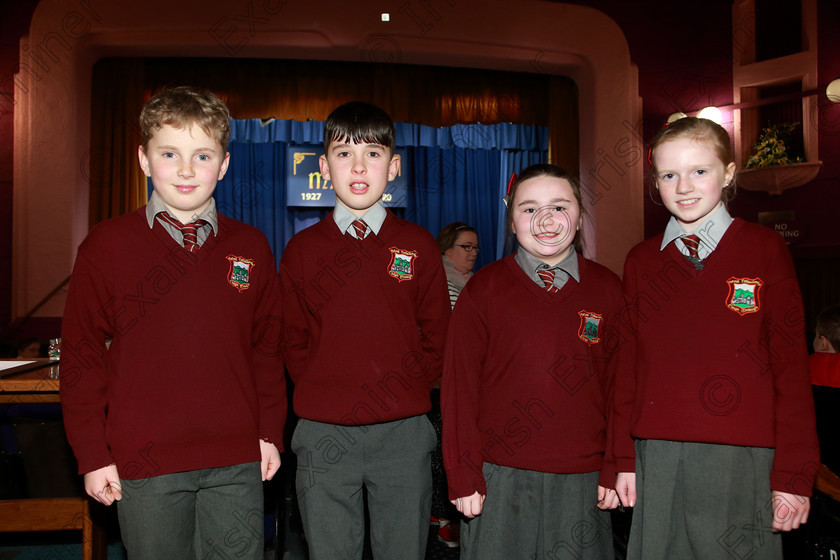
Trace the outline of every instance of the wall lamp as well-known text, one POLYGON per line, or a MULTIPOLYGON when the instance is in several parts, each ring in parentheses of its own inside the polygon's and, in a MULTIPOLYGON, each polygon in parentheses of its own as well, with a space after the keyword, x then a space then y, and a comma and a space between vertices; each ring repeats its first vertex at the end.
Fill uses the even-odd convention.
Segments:
POLYGON ((830 82, 826 89, 826 93, 827 97, 831 102, 836 103, 840 103, 840 77, 830 82))
MULTIPOLYGON (((720 108, 716 107, 708 107, 696 112, 688 112, 689 115, 695 115, 702 118, 706 118, 720 124, 722 120, 720 109, 735 110, 753 108, 774 103, 791 100, 800 99, 806 97, 821 94, 819 89, 805 91, 780 95, 764 99, 727 105, 720 108)), ((833 103, 840 103, 840 77, 828 84, 825 90, 826 97, 833 103)), ((688 115, 685 112, 675 112, 668 116, 667 123, 669 124, 688 115)))
MULTIPOLYGON (((722 124, 722 113, 717 107, 711 106, 703 109, 696 113, 697 117, 711 120, 718 124, 722 124)), ((667 124, 670 124, 689 115, 683 112, 673 112, 667 119, 667 124)))

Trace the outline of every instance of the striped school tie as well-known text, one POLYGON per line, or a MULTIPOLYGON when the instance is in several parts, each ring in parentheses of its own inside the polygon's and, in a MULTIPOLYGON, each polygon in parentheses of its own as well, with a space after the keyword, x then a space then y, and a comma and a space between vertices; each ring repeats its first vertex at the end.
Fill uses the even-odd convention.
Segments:
POLYGON ((700 238, 696 235, 692 234, 690 235, 686 235, 681 238, 686 247, 689 253, 689 257, 695 258, 699 258, 699 254, 698 251, 700 243, 700 238))
POLYGON ((536 272, 543 282, 545 290, 550 293, 554 293, 560 291, 553 283, 555 275, 555 269, 541 269, 536 272))
POLYGON ((357 219, 352 222, 353 229, 354 228, 357 239, 362 240, 366 237, 367 227, 366 223, 362 219, 357 219))
POLYGON ((161 212, 157 216, 167 223, 181 231, 183 235, 184 247, 189 252, 196 252, 199 248, 197 234, 197 230, 209 223, 201 218, 187 224, 183 224, 178 220, 172 217, 167 212, 161 212))

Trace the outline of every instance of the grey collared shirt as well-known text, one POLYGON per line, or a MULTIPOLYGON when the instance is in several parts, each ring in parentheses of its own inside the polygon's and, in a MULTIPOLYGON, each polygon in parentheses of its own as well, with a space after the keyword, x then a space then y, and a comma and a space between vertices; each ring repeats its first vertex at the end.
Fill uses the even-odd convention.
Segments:
MULTIPOLYGON (((214 198, 211 198, 207 207, 198 215, 193 219, 204 219, 211 227, 204 226, 197 229, 197 242, 199 247, 203 245, 212 231, 214 235, 218 235, 218 217, 214 198)), ((154 190, 146 207, 146 212, 147 222, 150 228, 153 228, 157 215, 161 212, 166 212, 173 218, 177 219, 168 209, 166 205, 154 190)), ((172 237, 178 243, 183 247, 184 243, 183 233, 177 228, 162 220, 157 220, 172 237)))
MULTIPOLYGON (((734 220, 728 212, 724 204, 720 203, 719 207, 706 217, 692 233, 698 236, 700 240, 698 251, 698 255, 701 260, 707 258, 715 249, 730 225, 734 220)), ((672 215, 666 227, 660 250, 664 250, 672 241, 676 242, 677 249, 685 256, 689 256, 689 252, 681 238, 689 233, 684 230, 672 215)))
POLYGON ((362 219, 367 225, 368 229, 366 235, 372 231, 377 236, 381 228, 387 215, 386 209, 382 206, 381 202, 378 202, 371 207, 359 218, 346 207, 337 202, 333 212, 333 218, 335 222, 342 234, 349 233, 352 237, 356 237, 355 229, 351 225, 357 219, 362 219))
POLYGON ((536 272, 539 270, 546 270, 555 269, 555 274, 553 284, 557 289, 561 289, 571 277, 574 281, 580 283, 578 257, 576 251, 572 248, 566 258, 555 266, 550 266, 525 250, 520 245, 514 258, 517 263, 531 280, 541 287, 544 285, 543 281, 536 272))

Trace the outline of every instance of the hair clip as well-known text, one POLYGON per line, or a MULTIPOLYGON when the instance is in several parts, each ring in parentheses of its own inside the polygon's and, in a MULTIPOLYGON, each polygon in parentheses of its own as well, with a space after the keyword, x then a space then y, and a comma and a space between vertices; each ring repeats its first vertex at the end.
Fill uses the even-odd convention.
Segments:
POLYGON ((649 148, 648 155, 648 157, 647 157, 649 165, 652 167, 652 148, 649 148))
POLYGON ((510 194, 512 187, 516 181, 517 177, 516 173, 513 172, 508 182, 507 187, 506 194, 503 198, 503 201, 506 207, 509 206, 510 194))

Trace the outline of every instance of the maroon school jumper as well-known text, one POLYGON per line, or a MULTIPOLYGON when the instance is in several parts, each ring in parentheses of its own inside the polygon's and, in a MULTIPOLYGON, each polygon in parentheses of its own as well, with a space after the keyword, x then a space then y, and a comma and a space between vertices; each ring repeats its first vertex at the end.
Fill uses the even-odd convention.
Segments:
POLYGON ((284 319, 289 326, 290 338, 286 359, 288 370, 295 384, 293 409, 300 418, 332 424, 361 425, 399 420, 426 413, 431 407, 429 394, 433 383, 439 376, 450 306, 446 280, 437 244, 427 231, 388 212, 379 232, 360 240, 340 232, 331 213, 321 221, 294 236, 284 251, 280 265, 280 274, 284 295, 284 319))
POLYGON ((483 462, 549 473, 581 473, 601 471, 601 485, 612 488, 615 480, 614 467, 604 464, 608 404, 613 372, 611 356, 617 345, 615 322, 620 303, 620 281, 616 275, 602 266, 578 256, 580 283, 570 279, 558 293, 548 293, 529 278, 511 255, 478 271, 464 288, 455 307, 448 337, 442 391, 444 431, 443 452, 451 499, 487 492, 481 469, 483 462))
POLYGON ((121 479, 135 479, 190 470, 236 465, 260 460, 259 438, 267 438, 281 450, 286 401, 280 347, 280 292, 271 251, 261 231, 218 214, 218 235, 210 235, 200 250, 191 254, 178 245, 157 220, 150 230, 144 208, 97 225, 80 246, 71 280, 62 327, 61 397, 66 429, 82 474, 116 463, 121 479), (114 338, 109 350, 105 353, 104 338, 114 338))
POLYGON ((612 447, 619 472, 635 472, 634 438, 776 448, 770 479, 771 489, 810 497, 818 456, 801 299, 792 260, 781 236, 770 230, 736 218, 699 271, 671 244, 661 251, 662 233, 634 247, 626 259, 624 274, 624 296, 628 305, 621 316, 622 342, 615 391, 615 418, 612 447))

